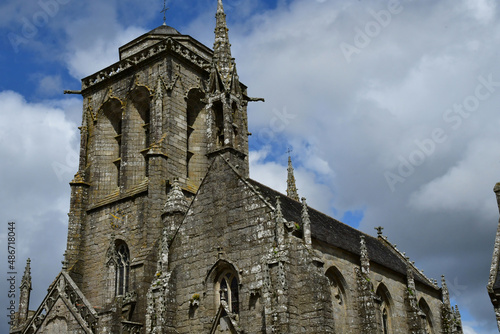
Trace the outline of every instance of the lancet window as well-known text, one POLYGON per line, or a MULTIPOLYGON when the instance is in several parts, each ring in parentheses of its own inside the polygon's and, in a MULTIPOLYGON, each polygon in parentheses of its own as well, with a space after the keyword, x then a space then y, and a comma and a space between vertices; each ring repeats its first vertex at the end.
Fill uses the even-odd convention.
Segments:
POLYGON ((379 306, 379 320, 383 334, 387 334, 391 333, 391 310, 392 300, 390 294, 388 290, 384 284, 380 284, 377 290, 376 294, 378 298, 379 306))
POLYGON ((222 300, 226 301, 230 311, 235 314, 239 314, 239 286, 238 279, 236 275, 233 271, 225 270, 219 277, 216 283, 216 297, 220 305, 222 300))
POLYGON ((434 334, 433 327, 433 320, 431 311, 429 306, 426 301, 422 298, 421 298, 418 305, 420 310, 420 315, 422 319, 425 331, 426 334, 434 334))
POLYGON ((128 292, 129 288, 130 264, 130 255, 129 250, 127 246, 124 242, 117 243, 116 252, 116 295, 120 296, 124 295, 128 292))

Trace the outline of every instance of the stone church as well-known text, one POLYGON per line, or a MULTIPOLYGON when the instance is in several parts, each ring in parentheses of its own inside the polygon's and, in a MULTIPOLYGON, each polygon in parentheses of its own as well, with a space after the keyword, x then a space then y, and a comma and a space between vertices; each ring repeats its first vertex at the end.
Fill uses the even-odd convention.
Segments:
POLYGON ((248 95, 246 86, 240 82, 230 45, 222 0, 218 0, 213 49, 165 24, 120 47, 118 62, 82 80, 82 91, 71 91, 84 97, 79 168, 72 182, 67 244, 62 269, 48 289, 48 293, 36 310, 30 311, 29 299, 31 280, 29 260, 22 280, 19 308, 10 333, 268 333, 419 333, 462 333, 460 315, 457 307, 452 307, 444 278, 441 285, 426 276, 378 230, 378 237, 367 235, 308 206, 305 199, 298 197, 292 165, 289 159, 287 195, 282 194, 249 178, 247 105, 262 100, 248 95))

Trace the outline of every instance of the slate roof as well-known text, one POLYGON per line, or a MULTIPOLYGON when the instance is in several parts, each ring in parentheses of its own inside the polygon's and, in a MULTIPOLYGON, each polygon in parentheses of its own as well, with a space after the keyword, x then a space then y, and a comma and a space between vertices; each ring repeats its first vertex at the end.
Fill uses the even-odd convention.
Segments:
MULTIPOLYGON (((381 240, 361 232, 352 227, 314 209, 310 207, 308 211, 311 222, 311 233, 313 238, 344 250, 356 255, 360 256, 360 238, 364 234, 370 261, 379 264, 405 276, 407 275, 407 261, 405 260, 381 240)), ((301 223, 302 203, 294 200, 252 179, 246 180, 253 186, 257 188, 264 198, 269 198, 271 203, 275 203, 276 197, 279 197, 284 218, 288 221, 301 223)), ((421 274, 414 270, 415 280, 428 286, 436 288, 425 278, 421 274)))

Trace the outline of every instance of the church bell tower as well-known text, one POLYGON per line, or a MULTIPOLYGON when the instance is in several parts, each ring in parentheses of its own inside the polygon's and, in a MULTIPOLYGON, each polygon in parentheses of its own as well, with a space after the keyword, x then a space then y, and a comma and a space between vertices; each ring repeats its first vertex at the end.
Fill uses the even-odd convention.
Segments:
POLYGON ((214 156, 221 155, 234 161, 242 176, 248 176, 248 151, 247 102, 246 87, 239 82, 234 59, 231 54, 225 15, 222 2, 218 0, 214 49, 210 49, 194 39, 164 24, 119 48, 120 61, 82 80, 83 111, 79 169, 71 185, 71 199, 65 267, 74 282, 98 312, 101 323, 115 332, 125 325, 139 328, 144 325, 147 290, 156 270, 158 248, 165 225, 174 225, 182 210, 173 215, 166 209, 167 198, 182 196, 187 204, 196 193, 214 156))

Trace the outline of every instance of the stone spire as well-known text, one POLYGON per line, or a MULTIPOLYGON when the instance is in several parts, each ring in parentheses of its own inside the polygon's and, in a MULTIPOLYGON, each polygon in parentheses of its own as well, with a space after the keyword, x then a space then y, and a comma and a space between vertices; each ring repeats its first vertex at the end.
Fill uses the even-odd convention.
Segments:
POLYGON ((206 131, 208 137, 207 148, 207 156, 210 162, 215 157, 222 156, 228 162, 238 169, 238 173, 245 178, 249 176, 248 149, 248 140, 247 105, 252 99, 246 95, 246 87, 239 82, 235 61, 231 54, 226 17, 221 0, 219 0, 216 15, 216 22, 214 48, 208 87, 206 91, 205 99, 208 103, 206 107, 208 127, 206 131))
POLYGON ((312 242, 311 237, 311 225, 309 216, 308 212, 308 208, 305 197, 303 197, 302 200, 302 223, 304 240, 306 244, 306 246, 311 246, 312 242))
POLYGON ((25 269, 24 274, 21 281, 20 288, 19 312, 18 324, 22 324, 27 320, 28 316, 29 308, 30 292, 32 289, 31 274, 31 270, 30 265, 31 261, 28 257, 25 269))
POLYGON ((361 269, 362 273, 366 275, 370 273, 370 265, 368 256, 368 252, 364 235, 362 235, 360 241, 360 253, 361 269))
POLYGON ((297 189, 294 175, 294 171, 290 155, 289 154, 288 161, 288 167, 287 172, 288 170, 287 185, 287 196, 297 201, 299 201, 299 197, 297 189))
POLYGON ((222 0, 218 0, 218 6, 216 14, 216 20, 215 35, 213 61, 215 67, 226 90, 229 90, 233 72, 236 70, 234 60, 231 55, 231 45, 229 41, 228 30, 226 20, 226 15, 223 7, 222 0))

